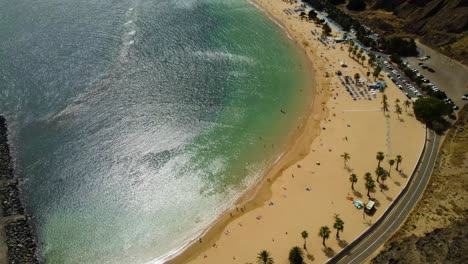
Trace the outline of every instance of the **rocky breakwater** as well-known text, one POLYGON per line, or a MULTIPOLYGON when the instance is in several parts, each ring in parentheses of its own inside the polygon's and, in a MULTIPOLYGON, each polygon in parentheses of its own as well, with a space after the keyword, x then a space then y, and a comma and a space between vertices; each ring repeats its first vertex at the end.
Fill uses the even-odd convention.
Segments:
POLYGON ((36 252, 36 244, 34 232, 31 222, 30 216, 25 215, 24 208, 21 203, 20 194, 18 187, 18 182, 13 171, 13 164, 10 152, 10 148, 8 142, 8 132, 5 118, 0 115, 0 198, 3 220, 4 224, 2 229, 8 248, 8 255, 9 263, 16 264, 25 263, 32 264, 39 263, 36 252))

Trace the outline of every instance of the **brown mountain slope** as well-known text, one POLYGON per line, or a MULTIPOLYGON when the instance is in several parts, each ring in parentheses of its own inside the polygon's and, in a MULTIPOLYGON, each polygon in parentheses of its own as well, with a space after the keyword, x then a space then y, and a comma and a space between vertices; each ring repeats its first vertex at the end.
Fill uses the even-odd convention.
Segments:
POLYGON ((382 34, 411 35, 418 38, 424 43, 468 65, 468 0, 368 0, 368 10, 361 12, 352 12, 351 14, 361 20, 367 25, 372 27, 378 32, 382 34))

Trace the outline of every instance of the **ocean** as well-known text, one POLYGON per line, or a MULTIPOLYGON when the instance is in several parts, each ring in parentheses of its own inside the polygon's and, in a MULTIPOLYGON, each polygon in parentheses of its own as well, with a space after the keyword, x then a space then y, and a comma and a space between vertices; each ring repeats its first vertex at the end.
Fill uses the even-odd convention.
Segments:
POLYGON ((0 112, 7 117, 16 169, 21 179, 21 188, 25 205, 34 218, 41 258, 47 263, 160 263, 201 232, 240 197, 277 159, 305 111, 309 92, 306 88, 304 60, 282 30, 260 10, 246 0, 41 0, 0 1, 0 112))

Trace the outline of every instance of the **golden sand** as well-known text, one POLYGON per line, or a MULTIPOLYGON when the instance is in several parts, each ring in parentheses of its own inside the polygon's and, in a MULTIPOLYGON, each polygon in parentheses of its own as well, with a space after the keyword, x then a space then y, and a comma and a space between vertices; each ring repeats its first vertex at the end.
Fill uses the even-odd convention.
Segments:
POLYGON ((305 229, 309 234, 306 255, 313 258, 316 263, 323 263, 362 233, 381 216, 409 180, 407 176, 411 174, 421 153, 425 138, 425 128, 410 113, 410 108, 399 117, 394 112, 395 100, 406 101, 406 97, 387 77, 381 76, 389 86, 385 91, 391 110, 386 116, 381 109, 382 93, 370 94, 372 100, 363 99, 353 100, 334 73, 340 69, 344 75, 354 76, 356 72, 365 78, 368 64, 360 65, 349 56, 347 44, 324 45, 311 33, 311 29, 321 33, 321 29, 311 22, 302 21, 298 16, 287 16, 282 9, 297 7, 279 0, 256 0, 257 4, 284 27, 298 45, 304 49, 304 54, 312 63, 311 74, 314 78, 312 85, 315 92, 306 120, 281 160, 273 166, 261 181, 244 195, 237 207, 223 215, 206 233, 200 243, 198 239, 187 249, 170 263, 256 263, 256 255, 262 250, 269 250, 276 263, 287 263, 289 250, 294 246, 302 247, 304 243, 300 233, 305 229), (363 210, 356 209, 348 198, 368 202, 363 176, 367 172, 374 174, 377 163, 375 156, 379 150, 387 155, 381 166, 388 170, 388 160, 399 154, 403 157, 401 176, 393 167, 390 177, 385 182, 389 190, 380 191, 379 187, 370 195, 378 201, 374 216, 363 215, 363 210), (320 227, 326 225, 333 231, 326 245, 332 250, 325 252, 318 234, 320 227), (335 213, 339 215, 345 222, 341 240, 336 239, 333 227, 335 213), (352 192, 349 177, 352 172, 359 176, 355 188, 356 192, 352 192), (341 155, 345 152, 349 153, 351 158, 346 169, 341 155), (345 60, 349 67, 343 69, 340 65, 345 60))

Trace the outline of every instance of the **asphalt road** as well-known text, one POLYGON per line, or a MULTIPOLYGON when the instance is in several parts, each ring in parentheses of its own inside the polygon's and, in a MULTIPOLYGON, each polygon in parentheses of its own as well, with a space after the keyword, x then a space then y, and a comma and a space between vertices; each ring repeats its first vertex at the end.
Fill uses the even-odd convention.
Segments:
POLYGON ((408 188, 396 202, 393 208, 389 210, 382 220, 377 222, 370 228, 369 232, 360 237, 327 262, 328 263, 353 264, 364 263, 366 259, 387 241, 398 229, 422 196, 426 186, 428 183, 435 164, 440 143, 440 138, 433 131, 428 130, 428 139, 424 153, 419 166, 416 172, 411 179, 408 188))

